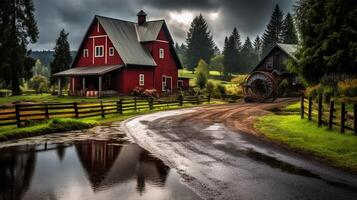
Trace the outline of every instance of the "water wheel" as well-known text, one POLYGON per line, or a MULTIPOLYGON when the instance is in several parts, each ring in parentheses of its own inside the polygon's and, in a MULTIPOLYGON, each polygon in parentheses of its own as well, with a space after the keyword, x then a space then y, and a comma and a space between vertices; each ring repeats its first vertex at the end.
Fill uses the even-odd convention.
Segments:
POLYGON ((246 79, 243 85, 243 92, 245 96, 245 100, 251 102, 270 102, 274 101, 277 97, 278 93, 278 87, 276 78, 270 73, 261 71, 258 71, 251 73, 246 79))

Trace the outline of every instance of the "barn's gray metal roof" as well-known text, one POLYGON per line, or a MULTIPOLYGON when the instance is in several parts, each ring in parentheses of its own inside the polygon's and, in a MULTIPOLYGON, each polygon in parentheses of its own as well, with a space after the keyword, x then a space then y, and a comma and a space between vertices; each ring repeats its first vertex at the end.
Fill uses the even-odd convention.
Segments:
POLYGON ((126 65, 136 65, 153 66, 157 66, 157 65, 153 58, 148 51, 139 41, 139 36, 136 27, 136 23, 116 19, 99 16, 96 16, 97 19, 102 26, 106 32, 111 41, 121 57, 123 61, 126 65))
POLYGON ((66 70, 55 74, 52 76, 79 76, 98 75, 103 75, 107 73, 115 70, 120 68, 124 66, 125 65, 107 65, 105 66, 95 66, 81 67, 77 67, 66 70))
POLYGON ((141 43, 142 42, 152 41, 156 40, 159 33, 164 23, 164 20, 157 20, 159 21, 155 21, 145 22, 145 23, 141 25, 135 24, 136 30, 137 28, 138 38, 141 43))

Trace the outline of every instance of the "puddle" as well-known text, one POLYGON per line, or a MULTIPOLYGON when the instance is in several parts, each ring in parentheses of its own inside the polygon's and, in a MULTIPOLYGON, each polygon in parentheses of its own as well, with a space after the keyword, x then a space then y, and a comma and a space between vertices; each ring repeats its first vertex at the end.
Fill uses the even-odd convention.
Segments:
POLYGON ((59 200, 84 199, 152 199, 158 200, 163 199, 200 199, 197 195, 180 182, 178 174, 165 165, 162 161, 158 160, 136 144, 129 144, 121 143, 115 140, 85 140, 71 143, 28 145, 14 146, 0 149, 0 200, 17 199, 55 199, 59 200))

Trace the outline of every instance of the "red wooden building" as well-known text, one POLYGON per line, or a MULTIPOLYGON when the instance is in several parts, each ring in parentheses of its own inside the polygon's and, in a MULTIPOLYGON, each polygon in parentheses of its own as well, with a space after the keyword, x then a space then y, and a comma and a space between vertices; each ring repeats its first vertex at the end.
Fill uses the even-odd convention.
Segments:
POLYGON ((70 69, 65 71, 60 72, 53 75, 59 78, 59 85, 61 85, 61 77, 69 77, 70 85, 70 95, 87 95, 90 93, 94 93, 100 96, 104 95, 129 94, 134 88, 139 87, 146 89, 155 89, 159 92, 172 92, 177 91, 179 87, 188 88, 188 80, 178 77, 178 69, 182 68, 181 64, 173 46, 174 43, 167 26, 164 20, 146 21, 146 13, 141 10, 138 14, 138 22, 132 22, 95 15, 80 45, 78 52, 70 69))

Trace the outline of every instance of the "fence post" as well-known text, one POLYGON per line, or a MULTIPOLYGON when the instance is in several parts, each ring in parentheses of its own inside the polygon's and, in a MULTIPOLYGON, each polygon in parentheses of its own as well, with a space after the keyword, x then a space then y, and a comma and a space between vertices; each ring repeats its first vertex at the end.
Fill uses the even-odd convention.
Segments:
POLYGON ((199 102, 199 95, 197 95, 196 98, 196 103, 198 106, 199 102))
POLYGON ((48 121, 49 118, 49 115, 48 104, 45 104, 45 117, 48 121))
POLYGON ((333 125, 334 109, 334 101, 330 101, 329 110, 329 118, 328 123, 328 127, 331 131, 333 125))
POLYGON ((103 101, 99 102, 101 103, 101 117, 104 118, 105 118, 105 114, 103 105, 103 101))
POLYGON ((137 97, 134 97, 134 110, 137 111, 137 97))
POLYGON ((152 110, 154 109, 153 104, 153 100, 154 102, 153 97, 150 97, 149 100, 149 109, 152 110))
POLYGON ((119 114, 123 114, 122 104, 122 100, 121 98, 118 102, 117 100, 117 112, 119 112, 119 114))
POLYGON ((353 104, 353 128, 355 132, 354 133, 356 136, 357 134, 357 103, 353 104))
POLYGON ((207 102, 210 103, 211 95, 209 92, 207 99, 207 102))
POLYGON ((21 121, 20 116, 20 105, 19 104, 15 104, 15 108, 16 118, 17 126, 18 128, 21 127, 21 122, 20 119, 21 121))
POLYGON ((342 102, 341 105, 341 123, 340 132, 343 133, 345 132, 345 112, 346 114, 345 109, 345 102, 342 102))
POLYGON ((74 102, 73 105, 75 114, 75 118, 79 118, 78 107, 78 106, 77 102, 74 102))
POLYGON ((301 119, 304 119, 304 95, 302 95, 301 98, 301 110, 300 108, 301 115, 301 119))
POLYGON ((318 101, 318 126, 320 127, 322 124, 322 98, 319 98, 318 101))
POLYGON ((179 105, 182 106, 183 106, 183 95, 181 93, 179 96, 179 105))
POLYGON ((312 97, 309 97, 308 100, 308 120, 311 121, 312 117, 312 105, 313 101, 312 103, 312 97))

